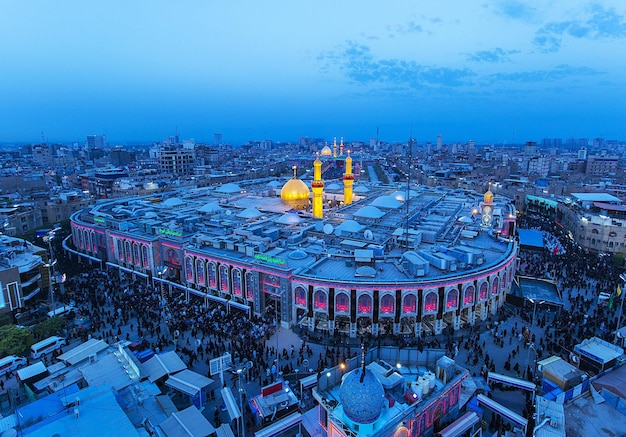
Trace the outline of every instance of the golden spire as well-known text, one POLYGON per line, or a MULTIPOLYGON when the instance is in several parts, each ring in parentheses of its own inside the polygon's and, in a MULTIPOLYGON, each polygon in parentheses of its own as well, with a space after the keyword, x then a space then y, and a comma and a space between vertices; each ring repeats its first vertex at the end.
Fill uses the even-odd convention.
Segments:
POLYGON ((296 179, 297 177, 297 166, 295 165, 293 166, 292 167, 294 173, 293 178, 296 179))
POLYGON ((333 150, 333 157, 336 158, 337 158, 337 148, 336 137, 334 137, 333 150))
POLYGON ((343 142, 343 137, 341 137, 340 144, 340 156, 343 156, 344 143, 343 142))

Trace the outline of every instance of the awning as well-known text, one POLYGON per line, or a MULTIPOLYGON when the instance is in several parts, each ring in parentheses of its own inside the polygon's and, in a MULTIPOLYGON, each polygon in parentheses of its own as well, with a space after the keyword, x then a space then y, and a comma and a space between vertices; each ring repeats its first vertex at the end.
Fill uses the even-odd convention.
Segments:
POLYGON ((76 347, 69 351, 58 356, 58 360, 62 361, 70 365, 74 365, 88 359, 90 356, 95 355, 109 347, 108 343, 102 340, 95 339, 91 339, 86 342, 76 347))
POLYGON ((185 369, 188 367, 185 364, 176 353, 175 351, 169 351, 164 353, 156 355, 151 358, 143 364, 143 373, 148 375, 150 382, 153 382, 166 375, 170 375, 185 369))
POLYGON ((240 418, 241 416, 241 411, 236 401, 232 392, 231 388, 227 387, 222 389, 221 390, 221 394, 229 416, 231 422, 240 418))
POLYGON ((196 437, 203 437, 215 434, 215 429, 211 423, 205 418, 195 406, 190 406, 184 410, 174 413, 167 419, 158 425, 167 437, 179 437, 183 436, 196 437))
POLYGON ((213 381, 213 380, 188 369, 171 376, 166 380, 165 385, 177 390, 190 396, 194 396, 201 390, 209 386, 213 381))

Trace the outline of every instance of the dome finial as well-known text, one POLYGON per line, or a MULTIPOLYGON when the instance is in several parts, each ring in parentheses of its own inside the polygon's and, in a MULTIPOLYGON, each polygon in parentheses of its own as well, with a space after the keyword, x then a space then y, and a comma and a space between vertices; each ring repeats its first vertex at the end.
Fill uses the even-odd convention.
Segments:
POLYGON ((294 174, 293 178, 296 179, 297 177, 297 167, 295 164, 293 167, 292 165, 293 172, 294 170, 294 174))

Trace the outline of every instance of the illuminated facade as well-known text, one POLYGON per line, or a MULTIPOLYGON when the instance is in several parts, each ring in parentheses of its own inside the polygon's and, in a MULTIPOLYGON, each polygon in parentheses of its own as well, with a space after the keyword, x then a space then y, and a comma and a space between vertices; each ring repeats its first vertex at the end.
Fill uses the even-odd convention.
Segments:
POLYGON ((193 294, 260 315, 270 306, 277 310, 282 323, 287 326, 299 325, 311 331, 340 332, 350 336, 392 334, 418 336, 424 333, 441 333, 448 325, 456 329, 496 313, 503 304, 515 273, 518 245, 513 237, 515 230, 515 210, 509 200, 496 195, 491 200, 490 220, 485 224, 479 210, 483 196, 474 192, 417 186, 405 193, 391 186, 369 185, 367 195, 352 203, 327 211, 322 219, 305 210, 293 213, 293 206, 282 201, 269 186, 268 180, 256 180, 231 190, 233 184, 140 197, 102 201, 72 215, 72 248, 78 254, 155 282, 163 280, 174 291, 193 294), (168 267, 162 278, 155 273, 163 266, 168 267))
POLYGON ((405 437, 432 436, 457 418, 460 410, 473 395, 475 387, 464 383, 469 376, 469 372, 444 355, 443 351, 433 350, 423 353, 414 350, 394 351, 384 348, 369 350, 366 360, 356 356, 345 364, 345 368, 338 366, 330 369, 318 379, 317 385, 313 390, 313 395, 318 404, 319 424, 329 437, 345 437, 358 435, 388 437, 405 437), (392 355, 394 360, 388 361, 392 355))

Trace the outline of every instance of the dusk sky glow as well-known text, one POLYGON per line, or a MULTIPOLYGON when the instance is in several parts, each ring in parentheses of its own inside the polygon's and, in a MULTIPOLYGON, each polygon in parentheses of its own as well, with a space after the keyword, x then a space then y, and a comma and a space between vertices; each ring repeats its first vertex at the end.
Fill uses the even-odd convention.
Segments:
POLYGON ((377 135, 383 141, 406 141, 412 128, 414 138, 433 141, 439 133, 447 140, 510 143, 552 137, 582 137, 626 140, 626 2, 618 0, 496 1, 313 1, 134 1, 35 1, 5 0, 0 3, 0 142, 38 142, 43 134, 51 142, 83 141, 88 134, 105 134, 110 143, 159 141, 178 131, 180 137, 212 142, 213 133, 222 133, 224 140, 236 145, 252 140, 296 141, 301 136, 366 140, 377 135))

